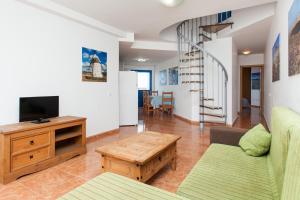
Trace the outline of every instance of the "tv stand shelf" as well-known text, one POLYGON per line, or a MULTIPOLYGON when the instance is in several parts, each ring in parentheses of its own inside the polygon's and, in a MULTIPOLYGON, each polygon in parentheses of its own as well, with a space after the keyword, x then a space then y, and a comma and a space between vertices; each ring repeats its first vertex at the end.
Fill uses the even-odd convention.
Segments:
POLYGON ((35 124, 28 122, 24 122, 15 124, 0 126, 0 183, 5 184, 15 180, 20 177, 25 175, 45 169, 58 164, 79 155, 86 153, 86 118, 67 116, 63 117, 51 118, 49 123, 35 124))
POLYGON ((78 137, 76 136, 81 136, 82 130, 82 126, 80 125, 75 125, 77 126, 73 126, 61 129, 57 129, 55 132, 55 141, 57 142, 65 140, 71 138, 78 137))

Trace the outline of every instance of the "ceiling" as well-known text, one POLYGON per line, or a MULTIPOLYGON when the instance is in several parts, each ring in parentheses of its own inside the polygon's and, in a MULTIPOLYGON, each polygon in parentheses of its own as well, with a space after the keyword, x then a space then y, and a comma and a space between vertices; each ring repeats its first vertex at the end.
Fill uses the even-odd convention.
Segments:
MULTIPOLYGON (((158 0, 71 0, 50 0, 53 2, 73 10, 119 29, 126 32, 133 33, 135 40, 144 41, 170 41, 172 34, 175 30, 172 25, 184 20, 213 14, 224 11, 231 10, 235 10, 264 4, 277 1, 275 0, 208 0, 185 0, 179 7, 173 8, 164 7, 158 0)), ((143 64, 144 66, 156 64, 172 58, 177 55, 177 51, 153 50, 138 48, 132 48, 132 43, 120 42, 120 62, 128 64, 143 64), (145 63, 139 63, 133 60, 137 58, 146 58, 150 60, 145 63)), ((264 51, 264 47, 268 31, 272 20, 268 19, 252 25, 242 30, 236 32, 233 37, 237 44, 240 52, 249 47, 255 53, 260 53, 264 51)), ((174 37, 176 40, 176 34, 173 33, 174 37)))
POLYGON ((243 50, 251 50, 252 53, 264 53, 265 49, 265 47, 268 37, 272 22, 272 17, 270 17, 266 19, 251 25, 247 27, 233 33, 232 36, 234 41, 237 46, 239 53, 241 54, 243 50))
POLYGON ((134 65, 142 65, 146 66, 150 65, 152 66, 158 63, 165 61, 174 57, 177 56, 177 51, 169 51, 155 50, 139 49, 131 48, 132 43, 121 42, 120 45, 120 59, 122 63, 134 65), (149 59, 147 62, 143 63, 138 63, 135 59, 138 58, 145 58, 149 59))
POLYGON ((179 7, 173 8, 164 7, 158 0, 82 0, 51 0, 54 2, 100 21, 107 24, 128 32, 135 32, 135 38, 139 40, 160 40, 159 34, 164 28, 183 20, 217 13, 223 11, 234 10, 276 1, 277 0, 208 0, 185 0, 179 7))

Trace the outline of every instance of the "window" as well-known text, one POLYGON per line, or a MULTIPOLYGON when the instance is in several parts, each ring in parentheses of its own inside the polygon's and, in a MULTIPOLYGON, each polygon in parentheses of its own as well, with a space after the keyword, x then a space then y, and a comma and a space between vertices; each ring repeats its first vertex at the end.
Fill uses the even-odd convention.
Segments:
POLYGON ((138 90, 150 90, 150 73, 148 72, 138 72, 138 90))
POLYGON ((226 12, 220 13, 218 15, 218 23, 222 23, 223 22, 230 18, 231 18, 232 14, 232 12, 230 11, 226 12))

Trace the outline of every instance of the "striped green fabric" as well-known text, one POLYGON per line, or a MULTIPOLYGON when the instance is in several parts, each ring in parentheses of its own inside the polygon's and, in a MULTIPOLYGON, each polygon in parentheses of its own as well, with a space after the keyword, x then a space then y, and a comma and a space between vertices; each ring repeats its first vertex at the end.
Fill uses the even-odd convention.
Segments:
POLYGON ((92 199, 96 200, 131 200, 135 199, 142 200, 177 200, 181 199, 198 200, 279 200, 300 200, 300 116, 288 109, 284 108, 274 108, 272 115, 272 140, 270 152, 267 156, 257 157, 248 156, 238 147, 216 144, 212 144, 179 187, 176 195, 142 183, 111 173, 105 173, 95 178, 60 198, 62 200, 88 200, 92 199))
POLYGON ((272 114, 272 132, 273 136, 270 153, 270 158, 276 180, 278 190, 281 194, 281 200, 300 200, 300 115, 286 108, 278 107, 273 109, 272 114))
POLYGON ((278 199, 277 193, 273 190, 274 180, 269 173, 267 156, 259 157, 253 157, 245 154, 240 147, 229 146, 218 144, 212 144, 200 160, 194 167, 187 177, 178 188, 177 194, 188 198, 192 200, 259 200, 278 199))
POLYGON ((272 135, 272 139, 269 156, 270 157, 271 165, 273 169, 274 175, 276 175, 276 185, 280 194, 282 189, 285 169, 287 156, 288 152, 289 134, 288 131, 289 129, 295 121, 297 118, 294 113, 293 113, 288 109, 276 107, 278 108, 273 108, 272 113, 272 126, 271 131, 272 135))
POLYGON ((125 177, 120 176, 112 173, 105 173, 91 180, 60 198, 60 200, 159 200, 187 200, 186 198, 178 196, 178 195, 138 182, 125 177))
POLYGON ((300 198, 300 129, 299 124, 300 126, 300 120, 297 127, 290 128, 291 134, 291 142, 290 140, 288 155, 287 160, 287 164, 285 169, 285 173, 282 192, 282 200, 299 200, 300 198))

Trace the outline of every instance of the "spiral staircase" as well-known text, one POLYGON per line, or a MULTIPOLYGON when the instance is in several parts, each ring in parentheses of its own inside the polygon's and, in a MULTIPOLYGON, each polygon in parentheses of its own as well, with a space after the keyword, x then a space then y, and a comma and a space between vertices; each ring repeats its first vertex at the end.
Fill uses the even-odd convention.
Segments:
POLYGON ((213 55, 206 50, 205 49, 205 42, 207 42, 215 39, 220 31, 227 28, 232 27, 233 23, 229 22, 231 15, 227 11, 223 19, 224 13, 194 19, 186 20, 179 24, 177 28, 179 59, 179 73, 181 84, 186 86, 193 97, 199 101, 199 105, 200 127, 203 129, 206 123, 227 123, 227 92, 228 74, 223 64, 213 55))

